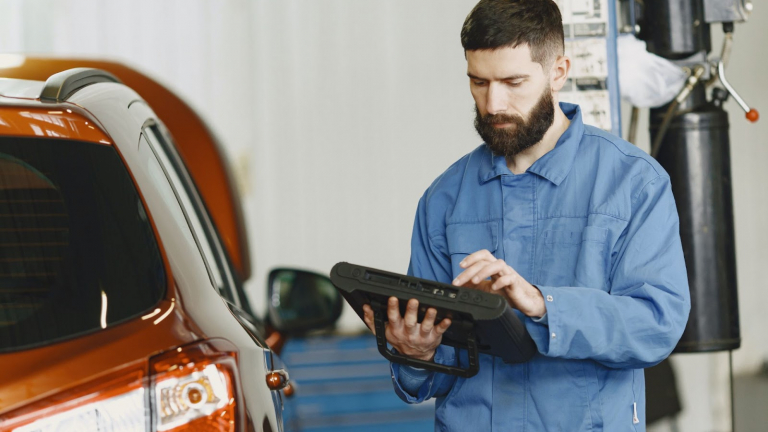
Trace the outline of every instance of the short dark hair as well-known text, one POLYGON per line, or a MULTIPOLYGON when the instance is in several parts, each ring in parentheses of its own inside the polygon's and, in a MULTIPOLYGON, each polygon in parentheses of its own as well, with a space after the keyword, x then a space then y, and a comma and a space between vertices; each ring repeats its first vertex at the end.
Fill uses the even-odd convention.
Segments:
POLYGON ((515 47, 526 44, 530 47, 532 61, 539 63, 544 69, 548 68, 558 55, 564 55, 564 36, 561 12, 554 0, 480 0, 466 18, 461 31, 461 42, 465 51, 484 50, 493 50, 506 47, 515 47))

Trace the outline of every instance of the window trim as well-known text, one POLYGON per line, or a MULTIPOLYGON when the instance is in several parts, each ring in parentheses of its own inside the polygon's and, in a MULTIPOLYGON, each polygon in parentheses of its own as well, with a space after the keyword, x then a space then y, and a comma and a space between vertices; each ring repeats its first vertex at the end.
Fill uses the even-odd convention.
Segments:
POLYGON ((202 257, 212 283, 223 297, 248 314, 253 316, 249 303, 236 278, 229 256, 224 248, 217 230, 191 176, 172 142, 171 138, 161 123, 149 118, 142 127, 142 134, 163 170, 178 200, 202 257), (183 203, 176 186, 167 169, 173 170, 190 202, 192 209, 198 220, 211 253, 210 261, 203 250, 199 236, 190 220, 190 216, 186 207, 183 203), (221 289, 217 285, 215 276, 211 266, 215 266, 221 277, 222 283, 221 289), (165 158, 158 155, 161 150, 165 158), (170 167, 166 167, 166 159, 170 167), (221 292, 222 288, 226 293, 221 292))

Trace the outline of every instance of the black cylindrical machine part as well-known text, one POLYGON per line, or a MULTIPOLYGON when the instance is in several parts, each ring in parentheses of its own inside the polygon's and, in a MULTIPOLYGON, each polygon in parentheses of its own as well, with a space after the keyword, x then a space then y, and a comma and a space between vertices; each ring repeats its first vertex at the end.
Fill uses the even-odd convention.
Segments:
MULTIPOLYGON (((686 329, 674 352, 705 352, 737 349, 740 345, 740 332, 738 312, 733 209, 731 183, 728 115, 722 108, 706 102, 703 86, 699 85, 685 104, 670 123, 657 158, 660 163, 669 173, 680 219, 680 231, 690 286, 692 307, 686 329)), ((654 139, 666 111, 665 107, 652 110, 651 134, 654 139)))
POLYGON ((641 26, 641 38, 647 41, 649 51, 660 56, 670 59, 682 59, 702 51, 711 52, 710 29, 704 18, 704 9, 703 0, 645 0, 645 11, 641 26))

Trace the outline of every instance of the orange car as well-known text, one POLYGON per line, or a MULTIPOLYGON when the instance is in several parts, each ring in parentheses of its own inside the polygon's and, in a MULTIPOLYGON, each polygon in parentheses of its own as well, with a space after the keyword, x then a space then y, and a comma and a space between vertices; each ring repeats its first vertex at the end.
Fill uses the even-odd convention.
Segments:
POLYGON ((289 378, 269 346, 279 347, 286 335, 328 325, 339 316, 342 302, 326 277, 290 269, 277 271, 270 279, 270 321, 279 333, 255 318, 241 285, 250 275, 240 204, 217 144, 197 116, 175 96, 150 79, 124 66, 107 62, 25 59, 14 67, 0 69, 0 367, 0 432, 71 430, 154 431, 282 431, 282 390, 289 378))

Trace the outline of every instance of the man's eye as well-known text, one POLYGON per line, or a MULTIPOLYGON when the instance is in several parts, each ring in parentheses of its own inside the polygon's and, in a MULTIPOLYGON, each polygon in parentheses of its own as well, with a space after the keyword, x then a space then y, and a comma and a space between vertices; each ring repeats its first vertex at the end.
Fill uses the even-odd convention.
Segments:
POLYGON ((484 81, 473 81, 474 85, 478 86, 482 86, 486 84, 486 82, 484 81))
POLYGON ((507 84, 508 85, 512 87, 517 87, 521 85, 522 83, 522 81, 508 81, 507 84))

